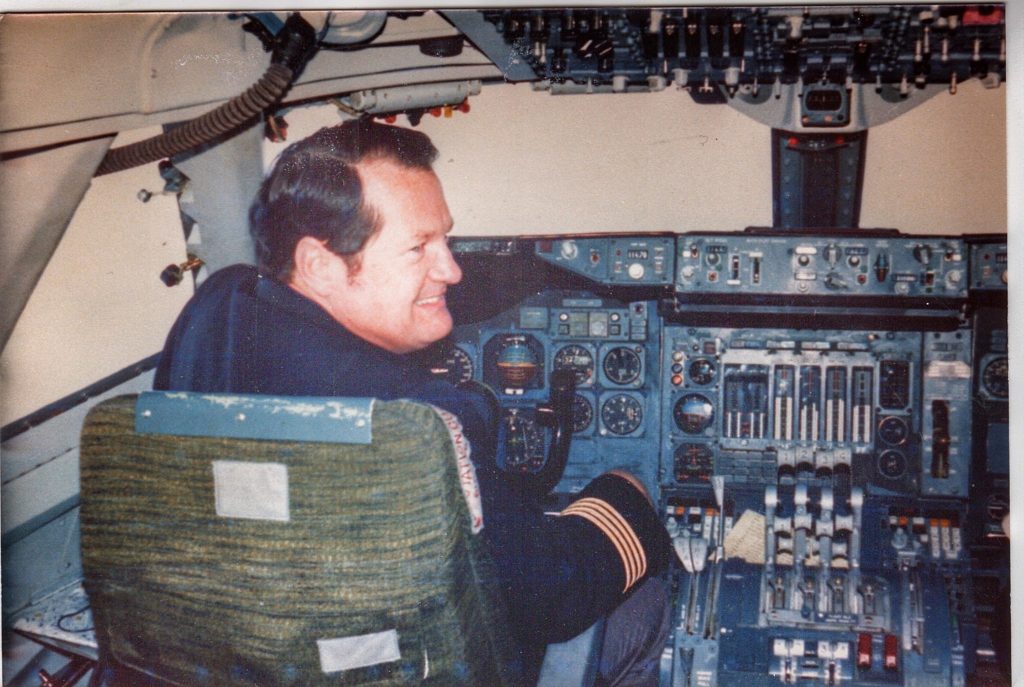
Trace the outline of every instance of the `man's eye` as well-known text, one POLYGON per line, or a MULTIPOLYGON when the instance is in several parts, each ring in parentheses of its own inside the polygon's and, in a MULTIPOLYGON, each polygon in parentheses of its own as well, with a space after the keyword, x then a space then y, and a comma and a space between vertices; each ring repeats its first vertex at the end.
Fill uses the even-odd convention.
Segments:
POLYGON ((409 250, 412 252, 417 253, 422 253, 425 249, 426 245, 425 243, 421 243, 409 250))

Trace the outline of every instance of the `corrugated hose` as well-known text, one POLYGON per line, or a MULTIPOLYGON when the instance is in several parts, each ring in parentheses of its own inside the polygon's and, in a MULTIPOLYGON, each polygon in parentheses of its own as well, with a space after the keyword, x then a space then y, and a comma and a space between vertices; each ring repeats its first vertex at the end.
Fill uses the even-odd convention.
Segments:
POLYGON ((312 27, 296 13, 290 17, 278 35, 271 65, 260 79, 246 91, 213 110, 159 135, 108 151, 97 170, 95 176, 105 175, 174 156, 201 146, 235 129, 281 98, 316 49, 316 39, 312 27))

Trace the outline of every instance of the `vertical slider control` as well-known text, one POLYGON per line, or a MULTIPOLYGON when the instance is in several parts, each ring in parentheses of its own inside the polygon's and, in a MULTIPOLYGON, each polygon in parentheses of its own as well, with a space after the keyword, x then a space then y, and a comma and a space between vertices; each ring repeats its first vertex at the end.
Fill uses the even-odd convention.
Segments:
POLYGON ((856 443, 871 443, 873 431, 872 414, 873 386, 873 370, 869 368, 858 367, 853 370, 852 401, 852 419, 851 440, 856 443))
POLYGON ((819 428, 821 400, 821 389, 820 368, 816 366, 800 366, 800 386, 798 439, 802 441, 819 441, 819 428))
POLYGON ((825 442, 846 442, 846 369, 842 367, 829 367, 826 372, 825 407, 825 442))
POLYGON ((833 513, 834 501, 831 487, 826 486, 821 489, 820 503, 820 515, 815 524, 815 531, 818 537, 819 567, 819 579, 817 587, 818 597, 818 611, 822 613, 829 612, 831 582, 830 573, 832 550, 832 539, 834 531, 833 513))
POLYGON ((794 383, 794 367, 784 365, 775 367, 773 410, 774 416, 774 438, 788 441, 793 439, 794 383))
POLYGON ((791 608, 795 610, 801 609, 804 603, 803 578, 804 565, 808 549, 808 536, 812 528, 813 518, 807 507, 808 499, 808 485, 802 482, 797 484, 794 494, 793 537, 793 572, 792 603, 791 608))
POLYGON ((850 612, 857 614, 862 612, 863 606, 860 594, 860 566, 861 532, 864 500, 863 489, 859 487, 851 488, 850 503, 852 514, 852 521, 850 529, 848 559, 849 563, 848 584, 847 592, 849 600, 847 605, 850 612))
POLYGON ((932 459, 931 474, 933 478, 944 479, 949 477, 950 466, 949 455, 951 439, 949 432, 949 409, 947 401, 939 400, 934 400, 931 407, 932 419, 932 459))
POLYGON ((765 521, 764 525, 765 537, 765 577, 771 577, 774 573, 776 550, 774 523, 775 519, 775 512, 778 502, 777 486, 772 484, 765 487, 765 521))

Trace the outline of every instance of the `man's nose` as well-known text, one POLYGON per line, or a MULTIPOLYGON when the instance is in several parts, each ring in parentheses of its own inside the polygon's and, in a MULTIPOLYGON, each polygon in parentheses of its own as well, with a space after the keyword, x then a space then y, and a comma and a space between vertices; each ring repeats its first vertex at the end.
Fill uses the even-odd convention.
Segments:
POLYGON ((431 277, 437 281, 449 284, 455 284, 462 280, 462 271, 446 243, 441 249, 431 271, 431 277))

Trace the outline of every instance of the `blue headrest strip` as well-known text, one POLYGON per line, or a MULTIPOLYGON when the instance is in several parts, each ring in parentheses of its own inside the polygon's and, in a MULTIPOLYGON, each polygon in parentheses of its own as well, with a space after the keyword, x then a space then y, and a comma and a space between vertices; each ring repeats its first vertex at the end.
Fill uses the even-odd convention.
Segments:
POLYGON ((135 426, 136 433, 294 441, 305 441, 351 444, 370 444, 372 439, 372 398, 289 397, 216 393, 153 391, 140 393, 136 403, 135 426))

